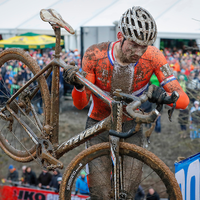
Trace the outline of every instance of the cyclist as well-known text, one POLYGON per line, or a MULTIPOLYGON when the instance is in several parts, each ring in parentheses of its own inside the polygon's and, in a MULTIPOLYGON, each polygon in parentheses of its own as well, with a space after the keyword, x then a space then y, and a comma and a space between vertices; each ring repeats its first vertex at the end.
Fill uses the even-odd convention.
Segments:
MULTIPOLYGON (((169 95, 174 91, 178 92, 180 96, 175 107, 178 108, 185 109, 189 103, 189 99, 178 83, 161 51, 152 45, 156 39, 157 33, 156 23, 150 13, 142 7, 134 6, 124 13, 119 21, 119 27, 120 31, 117 34, 118 41, 95 44, 88 48, 84 55, 82 62, 82 68, 85 73, 86 71, 86 78, 111 96, 114 96, 113 93, 116 89, 121 89, 123 93, 133 94, 139 97, 148 87, 149 80, 154 72, 161 85, 169 95)), ((98 199, 97 197, 92 197, 93 191, 100 196, 99 199, 108 199, 109 193, 109 180, 101 180, 98 174, 101 173, 103 177, 109 177, 111 162, 109 158, 104 157, 103 159, 91 162, 96 166, 89 165, 89 169, 91 174, 89 181, 91 199, 98 199)), ((78 68, 72 66, 63 72, 63 76, 65 81, 75 86, 72 92, 73 101, 75 106, 79 109, 82 109, 89 103, 91 92, 81 85, 75 82, 74 75, 78 68)), ((110 107, 96 96, 92 94, 92 103, 90 107, 86 124, 86 128, 91 126, 110 115, 110 107)), ((132 176, 132 180, 140 180, 142 164, 133 160, 124 161, 125 180, 132 176), (134 170, 134 173, 130 173, 134 170)), ((87 147, 102 142, 108 141, 108 131, 87 141, 87 147)), ((125 140, 127 142, 136 144, 141 146, 144 143, 141 129, 137 134, 125 140)), ((155 86, 152 97, 149 101, 154 102, 162 101, 163 96, 163 89, 155 86)), ((123 117, 123 131, 129 131, 135 124, 134 120, 130 119, 125 114, 123 117)), ((129 183, 124 187, 125 192, 130 187, 133 192, 137 190, 140 181, 132 181, 135 183, 129 183)), ((130 195, 134 197, 134 193, 130 195)))

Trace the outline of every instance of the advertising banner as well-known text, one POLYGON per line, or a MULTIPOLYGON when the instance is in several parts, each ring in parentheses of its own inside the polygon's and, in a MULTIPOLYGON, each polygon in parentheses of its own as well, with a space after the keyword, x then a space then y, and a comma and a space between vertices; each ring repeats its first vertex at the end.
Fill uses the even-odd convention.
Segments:
MULTIPOLYGON (((59 200, 59 193, 54 192, 54 191, 38 189, 34 188, 19 187, 4 185, 5 186, 0 186, 0 200, 59 200)), ((73 195, 72 193, 72 200, 84 200, 89 197, 88 196, 82 195, 73 195)))
POLYGON ((200 153, 197 154, 192 156, 184 160, 177 163, 175 163, 175 176, 177 180, 181 190, 183 198, 183 200, 200 200, 200 153))

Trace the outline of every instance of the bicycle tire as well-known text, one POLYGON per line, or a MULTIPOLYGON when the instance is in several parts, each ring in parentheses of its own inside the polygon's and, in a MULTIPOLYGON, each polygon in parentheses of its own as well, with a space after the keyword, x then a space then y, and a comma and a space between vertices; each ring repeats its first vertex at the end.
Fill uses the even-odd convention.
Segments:
MULTIPOLYGON (((9 130, 6 131, 3 127, 0 130, 0 146, 8 156, 12 157, 11 158, 20 162, 28 162, 32 160, 36 155, 36 149, 34 144, 31 144, 28 150, 28 152, 22 147, 20 147, 20 144, 17 144, 13 142, 11 144, 11 137, 14 138, 15 137, 11 136, 11 131, 9 130), (6 133, 10 134, 10 136, 6 136, 6 133), (9 137, 9 140, 6 138, 9 137)), ((5 63, 10 62, 15 62, 15 61, 23 63, 34 75, 40 71, 41 70, 36 61, 27 53, 24 50, 15 48, 10 48, 0 53, 0 67, 2 67, 5 63)), ((47 110, 47 108, 50 104, 50 97, 48 87, 46 80, 44 76, 40 76, 36 81, 38 83, 41 94, 42 101, 44 102, 44 110, 43 123, 42 125, 49 123, 49 115, 46 110, 47 110)), ((2 93, 2 90, 0 90, 1 94, 5 95, 6 101, 11 95, 8 93, 11 91, 6 88, 4 88, 2 93)), ((16 119, 13 124, 13 128, 16 123, 16 129, 21 129, 19 128, 20 126, 16 119)), ((7 124, 4 120, 0 123, 1 127, 3 123, 7 124)), ((16 105, 14 106, 18 111, 18 106, 16 107, 17 104, 13 103, 16 105)), ((5 102, 1 101, 0 103, 5 104, 5 102)), ((11 114, 7 111, 6 111, 9 116, 11 114)), ((20 112, 16 111, 14 111, 18 114, 20 112)), ((6 82, 2 82, 1 85, 2 88, 2 84, 6 82)), ((27 116, 29 115, 28 113, 27 116)))
MULTIPOLYGON (((150 167, 160 178, 163 182, 167 189, 168 194, 170 198, 170 200, 182 200, 182 195, 178 184, 173 173, 170 170, 159 158, 152 153, 143 148, 136 145, 122 142, 120 144, 120 154, 132 157, 137 159, 141 161, 150 167)), ((63 176, 59 194, 60 198, 60 200, 70 200, 72 192, 73 184, 80 170, 87 164, 91 161, 102 156, 106 155, 110 155, 110 148, 109 143, 102 143, 93 146, 85 150, 80 153, 74 158, 66 169, 63 176)), ((108 199, 108 196, 107 198, 104 199, 108 199)))

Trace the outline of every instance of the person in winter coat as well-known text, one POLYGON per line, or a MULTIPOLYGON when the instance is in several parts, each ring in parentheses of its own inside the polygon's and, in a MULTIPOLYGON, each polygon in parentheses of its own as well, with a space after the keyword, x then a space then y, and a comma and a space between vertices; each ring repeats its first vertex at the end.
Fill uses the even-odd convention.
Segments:
POLYGON ((47 187, 48 188, 54 188, 55 192, 59 192, 60 184, 61 184, 62 176, 59 171, 59 169, 58 171, 57 169, 53 171, 53 175, 51 181, 47 187))
POLYGON ((152 188, 150 188, 148 193, 146 197, 146 200, 160 200, 160 198, 157 192, 152 188))
POLYGON ((135 198, 135 200, 143 200, 145 196, 145 194, 143 189, 139 184, 139 186, 136 193, 135 198))
POLYGON ((25 176, 25 181, 24 179, 25 184, 27 184, 35 186, 37 185, 37 179, 36 175, 34 171, 32 171, 31 167, 27 167, 26 169, 25 176))
POLYGON ((15 169, 13 165, 9 165, 9 172, 7 178, 7 180, 11 181, 9 182, 15 181, 15 182, 19 181, 18 171, 15 169))
POLYGON ((42 171, 38 178, 38 186, 41 187, 46 186, 50 184, 52 178, 52 174, 51 174, 47 171, 46 170, 42 170, 42 171))
POLYGON ((89 190, 87 182, 87 180, 86 173, 83 169, 80 174, 82 175, 78 177, 76 181, 76 184, 75 195, 79 192, 81 194, 85 195, 89 195, 89 190))

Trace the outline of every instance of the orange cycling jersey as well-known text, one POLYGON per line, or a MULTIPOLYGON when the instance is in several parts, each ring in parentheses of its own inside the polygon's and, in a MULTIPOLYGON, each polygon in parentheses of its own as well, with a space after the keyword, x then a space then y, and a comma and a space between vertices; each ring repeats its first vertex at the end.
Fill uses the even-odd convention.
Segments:
MULTIPOLYGON (((142 56, 137 63, 126 66, 120 66, 117 62, 115 58, 114 51, 114 46, 116 42, 107 43, 103 43, 94 45, 88 48, 84 55, 82 63, 82 69, 87 73, 86 78, 91 82, 96 85, 106 93, 111 96, 113 96, 113 91, 116 89, 122 89, 122 92, 131 94, 139 96, 148 88, 148 84, 151 77, 154 72, 165 91, 171 94, 174 90, 178 92, 180 96, 175 107, 180 109, 184 109, 188 106, 189 102, 188 96, 185 93, 174 76, 164 56, 156 47, 152 46, 148 46, 147 50, 142 56)), ((96 96, 92 94, 92 102, 89 111, 88 116, 98 121, 103 119, 110 115, 110 110, 109 106, 96 96)), ((82 109, 88 104, 90 99, 91 93, 88 89, 79 90, 74 87, 72 92, 72 96, 74 104, 78 109, 82 109)))

